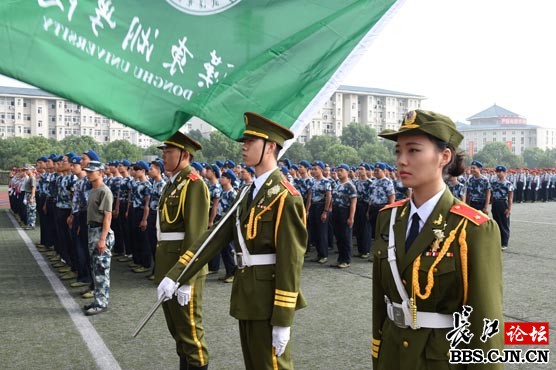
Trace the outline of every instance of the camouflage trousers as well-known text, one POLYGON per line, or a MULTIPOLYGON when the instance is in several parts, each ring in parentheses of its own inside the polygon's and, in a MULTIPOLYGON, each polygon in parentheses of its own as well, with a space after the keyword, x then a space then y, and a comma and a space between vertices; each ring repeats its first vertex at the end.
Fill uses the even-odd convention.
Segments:
POLYGON ((99 254, 97 246, 98 241, 99 241, 102 228, 100 227, 88 227, 88 246, 91 259, 91 272, 93 277, 94 287, 94 298, 93 305, 101 307, 107 307, 109 299, 110 285, 110 279, 111 251, 115 241, 113 232, 111 229, 106 238, 106 248, 103 254, 99 254))
POLYGON ((30 226, 34 227, 36 222, 36 208, 37 206, 36 201, 34 198, 32 202, 30 201, 31 193, 25 193, 24 204, 25 202, 27 216, 26 223, 29 227, 30 226))

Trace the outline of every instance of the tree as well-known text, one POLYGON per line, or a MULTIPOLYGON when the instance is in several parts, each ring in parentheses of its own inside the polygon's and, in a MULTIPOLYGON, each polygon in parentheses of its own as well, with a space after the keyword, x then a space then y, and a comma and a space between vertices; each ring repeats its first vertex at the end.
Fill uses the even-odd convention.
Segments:
POLYGON ((107 144, 103 146, 103 150, 102 152, 101 159, 106 161, 126 159, 133 161, 139 160, 142 156, 142 152, 140 148, 132 144, 125 140, 117 140, 107 144))
POLYGON ((322 159, 321 157, 326 149, 334 145, 339 143, 338 137, 330 136, 323 135, 321 136, 315 136, 308 141, 305 146, 309 153, 309 158, 305 158, 310 161, 322 159))
POLYGON ((369 126, 361 123, 352 122, 348 126, 344 128, 341 138, 341 142, 342 144, 353 148, 357 150, 360 149, 363 145, 368 143, 372 144, 377 143, 377 135, 375 130, 369 126))
POLYGON ((153 144, 144 150, 143 153, 144 156, 160 156, 161 154, 161 149, 160 149, 157 147, 161 144, 153 144))
POLYGON ((359 154, 356 149, 342 144, 336 144, 327 148, 321 157, 321 160, 332 165, 337 165, 343 163, 350 165, 356 165, 361 162, 361 158, 359 154))
POLYGON ((302 144, 298 142, 295 142, 288 148, 283 157, 285 158, 289 158, 290 159, 292 163, 299 163, 299 161, 304 160, 311 160, 310 153, 306 147, 302 144))
POLYGON ((499 142, 494 142, 486 145, 483 149, 473 156, 473 159, 482 162, 483 166, 488 167, 494 167, 498 165, 503 165, 514 168, 522 165, 523 161, 516 155, 512 153, 506 144, 499 142))
POLYGON ((365 144, 358 150, 359 154, 363 161, 368 163, 373 164, 377 162, 384 162, 390 164, 395 164, 395 157, 393 153, 393 149, 390 148, 386 145, 380 142, 373 144, 365 144))
MULTIPOLYGON (((241 144, 228 138, 222 133, 218 131, 213 131, 210 136, 210 140, 202 139, 201 143, 203 147, 202 154, 206 160, 213 164, 216 159, 222 160, 231 159, 237 163, 241 160, 241 144)), ((198 154, 194 160, 198 160, 198 154)))
MULTIPOLYGON (((534 168, 545 167, 544 164, 547 158, 547 153, 541 149, 537 147, 528 147, 523 152, 523 158, 525 163, 528 168, 534 168)), ((547 167, 552 167, 551 165, 547 167)))
POLYGON ((60 154, 65 154, 69 152, 73 152, 80 155, 82 153, 90 149, 92 149, 100 155, 101 145, 95 141, 93 137, 89 136, 80 136, 70 135, 59 141, 59 146, 63 152, 60 154))

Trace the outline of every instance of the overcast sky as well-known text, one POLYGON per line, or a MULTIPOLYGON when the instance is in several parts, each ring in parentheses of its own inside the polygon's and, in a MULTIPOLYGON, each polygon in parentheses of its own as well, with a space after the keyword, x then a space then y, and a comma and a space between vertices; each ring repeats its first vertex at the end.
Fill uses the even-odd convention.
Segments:
MULTIPOLYGON (((556 20, 556 0, 405 0, 402 6, 380 33, 366 54, 346 77, 342 84, 379 88, 422 95, 428 98, 422 104, 423 108, 445 114, 457 121, 464 121, 469 117, 495 104, 526 117, 529 124, 556 128, 555 110, 556 102, 556 20)), ((5 77, 0 76, 0 85, 15 86, 25 86, 5 77)))

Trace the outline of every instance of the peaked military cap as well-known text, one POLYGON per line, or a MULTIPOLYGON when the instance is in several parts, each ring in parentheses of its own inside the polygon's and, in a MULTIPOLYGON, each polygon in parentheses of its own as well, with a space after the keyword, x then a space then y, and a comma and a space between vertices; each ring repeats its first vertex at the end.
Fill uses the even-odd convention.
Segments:
POLYGON ((448 117, 431 111, 419 110, 412 110, 405 115, 403 123, 397 131, 393 130, 385 130, 380 133, 379 136, 393 141, 397 141, 398 135, 406 133, 423 133, 428 134, 442 141, 452 145, 457 148, 463 139, 463 135, 458 131, 453 121, 448 117))
POLYGON ((163 149, 167 147, 175 147, 180 149, 185 150, 192 154, 194 154, 197 150, 201 150, 202 148, 201 144, 179 131, 178 131, 169 138, 162 143, 158 148, 163 149))
POLYGON ((244 120, 246 127, 241 138, 237 141, 243 141, 248 138, 260 138, 274 142, 282 147, 285 141, 293 138, 294 134, 288 129, 256 113, 250 112, 246 112, 244 115, 244 120))

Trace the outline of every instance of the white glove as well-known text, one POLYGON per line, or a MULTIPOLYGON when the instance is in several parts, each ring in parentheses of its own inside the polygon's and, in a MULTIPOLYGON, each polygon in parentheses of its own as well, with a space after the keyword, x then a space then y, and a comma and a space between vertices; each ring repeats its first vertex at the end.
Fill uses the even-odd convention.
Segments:
POLYGON ((23 199, 23 204, 26 205, 27 205, 28 201, 27 203, 27 199, 23 199))
POLYGON ((179 305, 184 306, 188 304, 190 300, 191 296, 191 285, 183 285, 178 288, 176 292, 177 300, 179 305))
POLYGON ((272 346, 274 347, 276 356, 280 356, 284 353, 290 338, 290 327, 273 326, 272 333, 272 346))
POLYGON ((161 282, 157 288, 157 293, 158 299, 164 298, 163 302, 164 301, 167 301, 171 299, 178 286, 178 283, 174 282, 174 281, 167 277, 165 277, 161 282))

